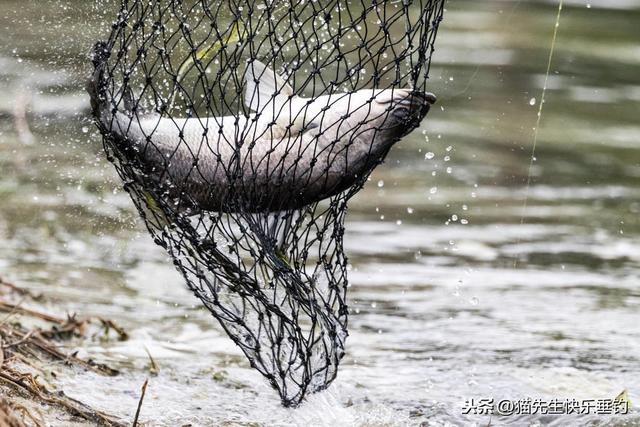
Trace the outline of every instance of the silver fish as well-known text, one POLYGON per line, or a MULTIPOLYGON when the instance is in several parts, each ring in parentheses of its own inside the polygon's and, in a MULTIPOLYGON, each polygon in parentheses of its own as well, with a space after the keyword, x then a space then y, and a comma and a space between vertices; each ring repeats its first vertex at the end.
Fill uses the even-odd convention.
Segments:
POLYGON ((99 43, 94 50, 94 73, 88 85, 94 115, 101 131, 120 151, 133 158, 148 180, 183 205, 188 205, 191 212, 205 211, 224 212, 271 212, 302 208, 306 205, 328 198, 347 189, 382 160, 392 145, 418 126, 436 99, 433 94, 407 89, 365 89, 353 92, 326 95, 311 99, 297 96, 287 82, 273 70, 256 60, 248 63, 245 75, 244 103, 255 113, 245 116, 170 118, 154 114, 142 114, 130 106, 121 111, 107 94, 105 71, 110 53, 104 44, 99 43))

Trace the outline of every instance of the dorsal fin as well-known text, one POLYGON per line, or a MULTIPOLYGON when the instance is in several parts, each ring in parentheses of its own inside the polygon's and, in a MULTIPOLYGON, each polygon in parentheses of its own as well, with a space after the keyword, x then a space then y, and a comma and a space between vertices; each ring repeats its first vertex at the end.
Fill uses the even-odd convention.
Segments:
POLYGON ((279 75, 275 71, 258 60, 254 60, 247 64, 244 80, 246 85, 245 96, 245 105, 254 112, 261 112, 268 103, 274 102, 276 98, 284 97, 288 99, 294 92, 292 87, 279 75))

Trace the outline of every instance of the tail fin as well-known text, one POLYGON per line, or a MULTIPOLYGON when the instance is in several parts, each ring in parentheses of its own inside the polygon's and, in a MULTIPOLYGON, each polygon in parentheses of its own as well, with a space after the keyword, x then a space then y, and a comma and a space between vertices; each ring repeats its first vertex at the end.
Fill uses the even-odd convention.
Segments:
POLYGON ((92 53, 92 60, 94 67, 94 71, 91 77, 87 83, 86 89, 89 94, 93 116, 97 119, 98 125, 102 127, 104 118, 102 114, 109 111, 109 100, 107 94, 107 84, 105 74, 107 66, 107 62, 110 56, 110 50, 106 42, 101 41, 95 44, 92 53))
POLYGON ((140 122, 135 115, 129 115, 128 112, 135 111, 133 94, 129 88, 122 89, 122 101, 127 113, 118 110, 109 92, 108 69, 108 60, 111 54, 111 47, 106 42, 97 42, 92 53, 92 61, 95 68, 93 73, 87 84, 86 89, 90 96, 91 107, 95 122, 102 134, 109 137, 110 141, 127 155, 134 153, 131 148, 138 146, 146 141, 146 135, 141 127, 140 122))

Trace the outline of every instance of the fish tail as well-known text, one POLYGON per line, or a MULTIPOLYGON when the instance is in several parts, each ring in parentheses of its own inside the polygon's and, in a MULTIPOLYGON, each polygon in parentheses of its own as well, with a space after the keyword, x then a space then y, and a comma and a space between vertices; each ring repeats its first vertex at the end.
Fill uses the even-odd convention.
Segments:
POLYGON ((94 67, 94 71, 91 77, 87 83, 86 89, 89 94, 93 116, 97 119, 97 123, 100 128, 105 126, 106 119, 105 115, 110 114, 110 100, 107 91, 107 83, 106 76, 107 62, 110 56, 110 49, 106 42, 100 41, 95 44, 92 53, 92 60, 94 67))
POLYGON ((129 87, 123 90, 123 100, 125 112, 119 110, 110 94, 108 74, 108 60, 111 54, 111 48, 106 42, 99 42, 93 47, 92 60, 94 67, 94 71, 89 80, 86 89, 90 97, 92 112, 97 126, 103 135, 126 155, 134 155, 144 140, 144 133, 141 128, 138 120, 129 114, 134 105, 133 95, 129 87))

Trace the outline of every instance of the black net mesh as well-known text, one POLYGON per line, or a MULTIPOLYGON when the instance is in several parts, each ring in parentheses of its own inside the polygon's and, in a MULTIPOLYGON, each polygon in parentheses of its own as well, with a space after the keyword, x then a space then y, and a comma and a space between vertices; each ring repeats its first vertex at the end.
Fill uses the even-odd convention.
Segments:
POLYGON ((96 45, 93 57, 95 71, 89 86, 93 110, 108 153, 156 243, 166 249, 191 288, 245 354, 253 367, 268 379, 286 405, 297 405, 305 394, 326 388, 335 377, 347 334, 347 259, 343 251, 344 223, 348 200, 361 188, 372 169, 383 160, 391 146, 419 124, 436 98, 425 91, 430 60, 444 0, 357 1, 353 0, 265 0, 244 3, 231 0, 123 0, 109 40, 96 45))

